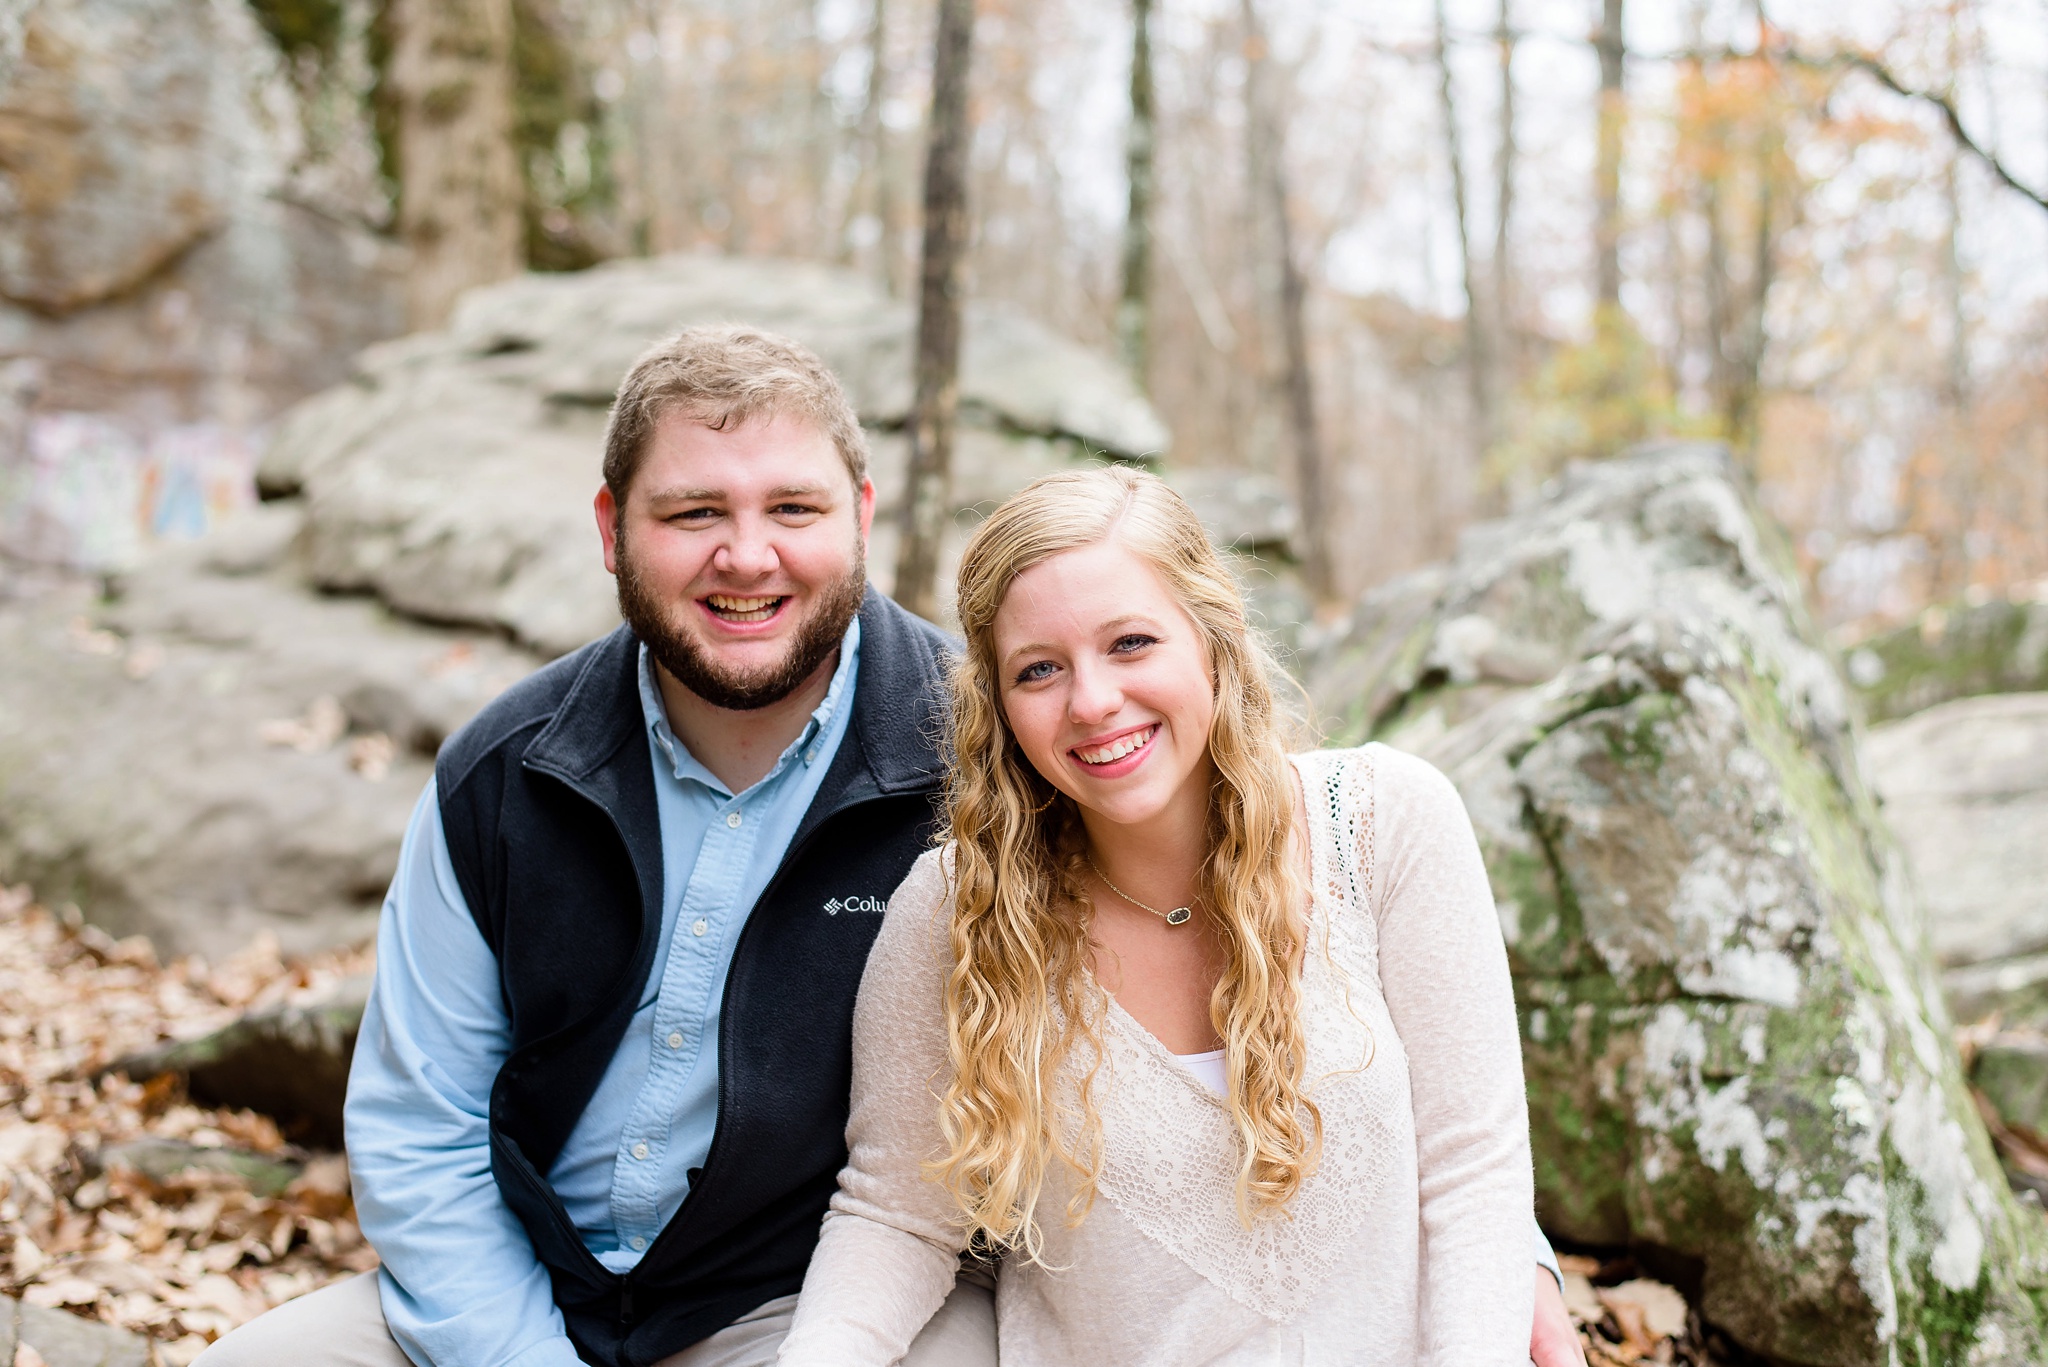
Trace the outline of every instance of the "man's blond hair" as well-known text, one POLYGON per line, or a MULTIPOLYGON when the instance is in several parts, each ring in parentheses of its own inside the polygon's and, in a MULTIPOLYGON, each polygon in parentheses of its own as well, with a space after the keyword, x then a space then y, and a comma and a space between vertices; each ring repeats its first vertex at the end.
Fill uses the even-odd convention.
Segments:
POLYGON ((712 325, 689 328, 648 348, 635 362, 616 393, 605 435, 603 476, 621 510, 657 424, 668 413, 679 412, 718 431, 756 418, 795 417, 811 422, 835 445, 857 489, 867 480, 869 452, 859 420, 840 383, 817 355, 793 339, 742 326, 712 325))

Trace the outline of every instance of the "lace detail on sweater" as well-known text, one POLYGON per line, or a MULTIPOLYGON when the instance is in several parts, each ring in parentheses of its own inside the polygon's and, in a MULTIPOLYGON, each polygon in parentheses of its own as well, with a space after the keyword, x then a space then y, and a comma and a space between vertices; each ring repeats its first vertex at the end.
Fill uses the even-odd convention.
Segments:
POLYGON ((1406 1065, 1380 990, 1371 885, 1372 770, 1366 751, 1303 755, 1296 760, 1309 799, 1314 888, 1301 997, 1308 1048, 1307 1092, 1321 1111, 1325 1136, 1319 1162, 1286 1209, 1255 1215, 1249 1230, 1238 1218, 1235 1183, 1243 1149, 1228 1108, 1113 1001, 1104 1022, 1104 1069, 1094 1089, 1104 1144, 1099 1190, 1131 1223, 1245 1307, 1277 1322, 1301 1312, 1336 1266, 1356 1252, 1352 1237, 1370 1214, 1413 1130, 1406 1065))

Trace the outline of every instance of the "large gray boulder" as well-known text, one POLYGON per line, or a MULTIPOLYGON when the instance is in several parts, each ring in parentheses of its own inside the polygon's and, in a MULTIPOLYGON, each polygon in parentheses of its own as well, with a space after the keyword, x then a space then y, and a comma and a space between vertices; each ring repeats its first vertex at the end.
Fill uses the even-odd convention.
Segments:
POLYGON ((302 510, 288 504, 255 509, 203 542, 159 552, 112 602, 81 586, 0 612, 0 883, 29 882, 48 905, 74 904, 115 934, 147 933, 162 951, 225 956, 268 929, 288 952, 306 952, 367 937, 435 745, 493 695, 539 662, 489 633, 430 627, 398 617, 374 599, 321 596, 306 588, 287 555, 302 510))
POLYGON ((242 0, 13 0, 0 6, 0 552, 17 559, 95 571, 129 569, 143 549, 142 527, 189 535, 246 489, 264 425, 285 405, 339 378, 356 350, 401 328, 401 251, 367 227, 375 199, 334 189, 374 178, 374 165, 343 178, 307 148, 302 110, 283 58, 242 0))
POLYGON ((1747 1349, 1777 1362, 1849 1367, 1906 1362, 2033 1363, 2048 1353, 2040 1298, 2048 1289, 2048 1238, 2039 1213, 2014 1204, 1963 1085, 1918 914, 1863 775, 1845 687, 1806 617, 1787 556, 1720 450, 1681 445, 1574 471, 1532 511, 1468 533, 1455 560, 1387 587, 1306 660, 1308 681, 1334 740, 1383 739, 1431 758, 1459 784, 1485 851, 1517 981, 1543 1222, 1567 1241, 1632 1249, 1641 1261, 1694 1288, 1701 1315, 1747 1349))
POLYGON ((23 1303, 11 1297, 0 1296, 0 1362, 17 1365, 27 1357, 20 1350, 27 1349, 49 1367, 147 1367, 155 1360, 149 1341, 141 1336, 58 1310, 23 1303))
POLYGON ((1871 779, 1907 854, 1927 913, 1932 945, 1943 966, 1953 969, 2026 959, 2048 953, 2048 692, 1965 697, 1871 729, 1866 749, 1871 779))
MULTIPOLYGON (((853 273, 823 266, 678 257, 504 283, 467 296, 450 329, 384 343, 362 356, 351 379, 290 411, 262 468, 269 501, 190 546, 161 549, 115 580, 111 599, 79 586, 0 610, 0 882, 29 881, 47 904, 71 904, 115 933, 146 932, 163 951, 226 954, 267 929, 291 952, 357 940, 370 933, 411 810, 439 742, 507 684, 618 622, 589 504, 599 481, 601 427, 613 387, 646 343, 687 323, 724 318, 776 328, 813 343, 846 379, 876 447, 875 478, 887 506, 901 491, 911 315, 853 273)), ((1102 452, 1147 457, 1165 447, 1165 429, 1115 364, 1010 311, 970 309, 956 501, 961 523, 1035 476, 1102 452)), ((1267 553, 1289 523, 1266 489, 1224 484, 1199 490, 1221 536, 1267 553)), ((869 565, 886 588, 894 529, 881 521, 869 565)))
MULTIPOLYGON (((363 353, 349 382, 318 395, 287 416, 258 473, 266 494, 303 494, 310 512, 304 547, 309 575, 321 588, 371 592, 418 618, 498 629, 547 654, 571 649, 617 621, 613 588, 595 553, 591 516, 605 411, 631 361, 653 341, 686 325, 734 320, 786 333, 814 348, 840 375, 871 436, 880 509, 870 565, 885 588, 894 558, 894 505, 902 490, 907 449, 901 434, 911 401, 912 310, 855 272, 819 264, 679 255, 611 264, 577 275, 531 275, 466 295, 448 330, 405 337, 363 353)), ((970 304, 966 320, 954 498, 963 514, 1005 496, 1032 478, 1096 453, 1146 459, 1164 452, 1168 433, 1119 367, 1012 310, 970 304)))
POLYGON ((224 223, 244 189, 238 182, 270 160, 260 96, 265 71, 245 58, 260 47, 253 18, 240 6, 191 3, 187 0, 31 0, 0 41, 10 49, 0 60, 0 200, 0 295, 48 314, 62 313, 123 293, 224 223))

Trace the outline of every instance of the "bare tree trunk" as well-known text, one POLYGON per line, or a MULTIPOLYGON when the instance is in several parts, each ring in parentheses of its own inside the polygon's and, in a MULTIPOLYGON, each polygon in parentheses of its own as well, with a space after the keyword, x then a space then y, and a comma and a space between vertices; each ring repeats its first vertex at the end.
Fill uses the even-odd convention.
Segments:
POLYGON ((1128 202, 1122 254, 1122 293, 1116 317, 1118 338, 1124 361, 1140 390, 1148 388, 1151 258, 1156 124, 1150 29, 1152 0, 1132 0, 1133 38, 1127 154, 1128 202))
POLYGON ((1494 355, 1497 379, 1493 390, 1496 396, 1508 391, 1514 383, 1516 366, 1514 310, 1515 276, 1513 267, 1511 226, 1518 156, 1513 64, 1517 39, 1512 28, 1512 0, 1499 0, 1495 36, 1499 59, 1499 121, 1496 160, 1497 208, 1491 273, 1494 355))
POLYGON ((1482 452, 1490 447, 1496 435, 1492 396, 1492 361, 1480 293, 1477 287, 1469 224, 1469 197, 1456 106, 1455 88, 1448 44, 1448 29, 1444 0, 1434 0, 1434 55, 1438 67, 1440 111, 1443 119, 1445 144, 1452 183, 1453 208, 1460 252, 1462 290, 1465 296, 1464 330, 1466 347, 1466 366, 1472 406, 1475 444, 1482 452))
POLYGON ((521 177, 514 145, 511 0, 392 0, 390 15, 393 43, 389 75, 398 121, 399 232, 411 251, 407 285, 409 322, 416 330, 444 324, 461 291, 515 274, 522 268, 521 177))
POLYGON ((1618 309, 1621 280, 1619 257, 1620 219, 1620 171, 1626 113, 1625 88, 1624 0, 1602 0, 1602 23, 1595 40, 1601 69, 1595 178, 1596 220, 1596 301, 1601 310, 1618 309))
POLYGON ((966 182, 970 131, 967 99, 974 19, 974 0, 939 0, 924 200, 925 220, 921 265, 915 396, 911 418, 909 471, 894 588, 899 603, 930 620, 938 615, 937 578, 940 541, 950 513, 950 467, 957 409, 961 330, 960 268, 968 233, 966 182))
POLYGON ((1279 321, 1284 354, 1284 398, 1295 457, 1296 486, 1304 538, 1304 577, 1312 594, 1325 601, 1336 593, 1331 530, 1333 513, 1317 419, 1314 383, 1306 327, 1306 283, 1295 249, 1285 163, 1285 132, 1273 80, 1271 56, 1253 0, 1240 0, 1248 58, 1246 82, 1248 155, 1254 196, 1264 200, 1277 260, 1279 321))
MULTIPOLYGON (((870 64, 858 127, 859 154, 861 158, 860 179, 852 198, 854 215, 871 215, 878 232, 876 256, 890 294, 898 294, 902 283, 896 263, 899 253, 894 236, 897 227, 889 178, 881 110, 888 91, 887 42, 888 0, 873 0, 867 43, 870 64)), ((843 258, 852 259, 858 250, 850 239, 842 243, 843 258)))
POLYGON ((1935 584, 1943 597, 1969 588, 1974 576, 1972 537, 1978 515, 1980 487, 1972 437, 1968 325, 1964 305, 1964 268, 1961 249, 1960 153, 1952 151, 1945 167, 1943 181, 1947 221, 1942 262, 1945 310, 1949 313, 1950 331, 1943 385, 1943 399, 1948 411, 1948 449, 1944 454, 1953 528, 1947 546, 1937 549, 1935 569, 1951 582, 1935 584))

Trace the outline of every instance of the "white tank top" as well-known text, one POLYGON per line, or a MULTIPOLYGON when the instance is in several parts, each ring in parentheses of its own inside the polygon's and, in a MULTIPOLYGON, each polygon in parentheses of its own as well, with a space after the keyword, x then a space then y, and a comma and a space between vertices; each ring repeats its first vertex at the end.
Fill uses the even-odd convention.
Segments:
POLYGON ((1175 1054, 1175 1058, 1217 1096, 1227 1096, 1228 1090, 1226 1051, 1221 1049, 1191 1054, 1175 1054))

